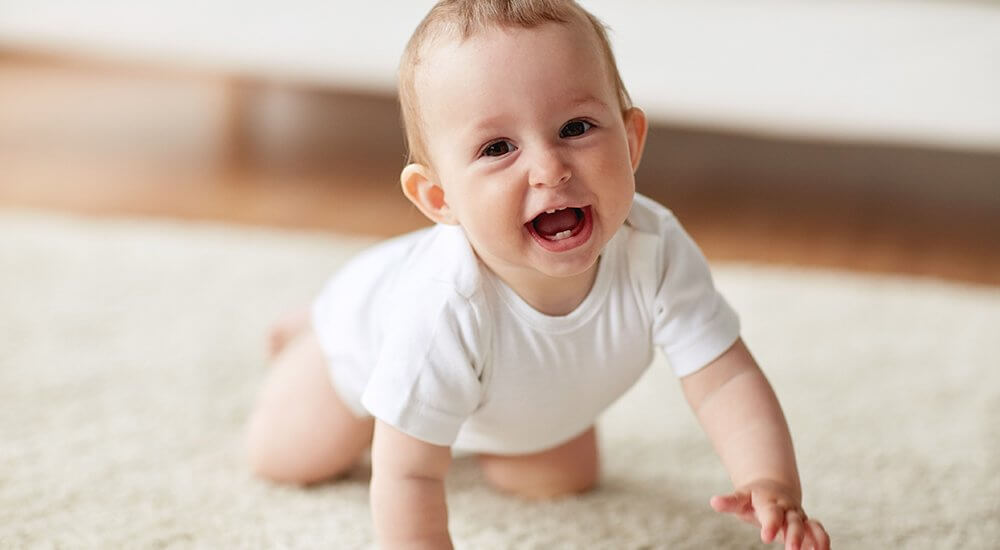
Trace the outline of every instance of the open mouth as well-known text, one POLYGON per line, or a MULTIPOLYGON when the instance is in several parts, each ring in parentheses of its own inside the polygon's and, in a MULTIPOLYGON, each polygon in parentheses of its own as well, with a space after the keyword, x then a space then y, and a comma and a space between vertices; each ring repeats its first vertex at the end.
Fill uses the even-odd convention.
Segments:
POLYGON ((568 207, 541 213, 525 225, 532 237, 546 250, 558 252, 574 248, 589 240, 593 225, 590 205, 582 207, 568 207))

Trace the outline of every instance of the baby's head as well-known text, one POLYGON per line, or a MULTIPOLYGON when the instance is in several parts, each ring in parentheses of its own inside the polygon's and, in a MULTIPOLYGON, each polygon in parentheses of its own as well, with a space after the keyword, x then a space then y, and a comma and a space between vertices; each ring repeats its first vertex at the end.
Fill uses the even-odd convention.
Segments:
POLYGON ((399 92, 411 163, 400 174, 405 195, 434 222, 461 225, 478 256, 508 283, 591 274, 603 247, 625 221, 634 193, 634 175, 644 143, 647 124, 641 111, 632 107, 619 73, 602 23, 571 0, 442 0, 420 23, 406 47, 399 70, 399 92))
POLYGON ((620 76, 605 27, 602 22, 572 0, 444 0, 437 3, 419 24, 407 44, 401 59, 398 74, 398 91, 406 139, 409 162, 428 163, 420 119, 419 104, 415 83, 419 66, 436 44, 445 41, 464 41, 476 34, 505 29, 529 29, 548 23, 576 26, 587 35, 599 49, 609 81, 615 88, 619 107, 623 115, 632 107, 630 97, 620 76))

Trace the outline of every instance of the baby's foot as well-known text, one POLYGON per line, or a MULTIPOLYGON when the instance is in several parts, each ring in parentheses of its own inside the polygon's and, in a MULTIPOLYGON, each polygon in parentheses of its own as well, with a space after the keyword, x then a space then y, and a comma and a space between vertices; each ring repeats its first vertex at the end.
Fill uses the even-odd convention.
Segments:
POLYGON ((285 314, 272 324, 268 334, 268 358, 273 361, 285 348, 290 342, 303 332, 308 329, 310 322, 309 311, 307 307, 303 309, 295 310, 285 314))

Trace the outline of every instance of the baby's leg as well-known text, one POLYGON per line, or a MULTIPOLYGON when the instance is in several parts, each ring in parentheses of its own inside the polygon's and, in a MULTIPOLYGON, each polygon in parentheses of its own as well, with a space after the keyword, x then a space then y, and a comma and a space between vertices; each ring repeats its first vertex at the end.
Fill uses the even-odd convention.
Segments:
POLYGON ((480 464, 488 481, 499 490, 530 498, 548 498, 587 491, 596 485, 599 474, 599 463, 595 428, 592 427, 581 435, 555 448, 533 454, 511 456, 483 454, 479 456, 480 464))
POLYGON ((250 468, 258 476, 282 483, 309 484, 332 478, 345 472, 354 465, 371 440, 374 420, 358 418, 343 403, 334 390, 329 377, 325 358, 311 328, 307 328, 291 339, 276 356, 259 396, 247 428, 247 449, 250 468))

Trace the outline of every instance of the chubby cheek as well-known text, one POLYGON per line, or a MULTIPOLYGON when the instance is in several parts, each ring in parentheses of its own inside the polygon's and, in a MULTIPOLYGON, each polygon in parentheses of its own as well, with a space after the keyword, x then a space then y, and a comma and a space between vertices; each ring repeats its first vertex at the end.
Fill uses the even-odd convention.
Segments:
POLYGON ((515 246, 520 242, 525 233, 523 226, 520 222, 522 217, 522 205, 519 201, 511 200, 511 197, 498 196, 495 200, 485 201, 481 204, 481 211, 483 215, 479 221, 482 232, 490 235, 494 242, 508 247, 515 246))
POLYGON ((522 204, 520 198, 509 191, 501 192, 489 185, 484 185, 473 195, 466 197, 463 206, 466 214, 461 222, 470 240, 479 249, 485 248, 503 256, 503 249, 515 249, 526 236, 520 221, 522 214, 522 204))
POLYGON ((624 221, 630 209, 635 190, 635 180, 630 163, 623 163, 620 156, 607 156, 600 159, 599 163, 592 167, 592 173, 601 175, 595 179, 594 184, 600 186, 595 191, 601 203, 601 213, 607 223, 616 224, 624 221))

